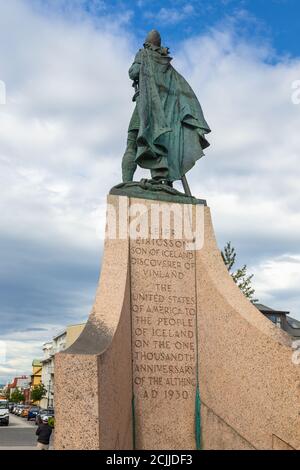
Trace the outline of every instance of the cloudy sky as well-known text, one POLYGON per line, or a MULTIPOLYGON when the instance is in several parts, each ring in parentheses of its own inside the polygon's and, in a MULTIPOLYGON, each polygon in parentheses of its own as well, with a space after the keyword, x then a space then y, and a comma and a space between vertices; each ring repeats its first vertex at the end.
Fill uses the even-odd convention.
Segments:
POLYGON ((219 246, 230 239, 237 250, 240 265, 246 263, 255 274, 254 283, 259 301, 275 308, 289 309, 295 317, 300 318, 300 298, 297 293, 300 280, 300 106, 296 87, 300 77, 300 47, 299 43, 300 9, 298 0, 230 0, 192 1, 176 0, 162 2, 146 0, 133 1, 75 0, 0 0, 0 165, 1 169, 0 270, 0 318, 1 322, 0 383, 17 374, 30 372, 32 359, 40 356, 42 343, 68 324, 86 320, 92 304, 100 268, 104 227, 105 199, 109 189, 121 180, 120 164, 125 144, 127 127, 132 110, 132 90, 127 71, 148 30, 155 27, 161 30, 164 44, 170 47, 175 66, 189 81, 200 99, 212 131, 207 155, 188 177, 195 196, 207 199, 211 208, 219 246), (6 104, 3 99, 4 83, 6 88, 6 104), (5 343, 7 355, 4 361, 3 348, 5 343))

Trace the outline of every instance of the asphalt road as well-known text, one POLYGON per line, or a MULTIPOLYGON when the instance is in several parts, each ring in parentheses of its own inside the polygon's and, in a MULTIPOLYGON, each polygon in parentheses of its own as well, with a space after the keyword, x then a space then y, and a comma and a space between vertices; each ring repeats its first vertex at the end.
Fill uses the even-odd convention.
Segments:
POLYGON ((29 450, 36 449, 37 439, 36 434, 35 436, 36 427, 33 421, 28 422, 26 418, 25 419, 14 415, 10 413, 10 421, 9 426, 0 426, 0 450, 29 450))

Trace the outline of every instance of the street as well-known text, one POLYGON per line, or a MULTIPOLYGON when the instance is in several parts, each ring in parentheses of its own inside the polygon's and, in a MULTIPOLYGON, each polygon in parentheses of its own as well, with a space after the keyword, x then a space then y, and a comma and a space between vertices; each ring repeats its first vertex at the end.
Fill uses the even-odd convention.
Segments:
POLYGON ((36 450, 37 436, 35 435, 36 427, 33 421, 28 422, 27 419, 23 418, 10 414, 10 421, 9 426, 0 426, 0 450, 36 450))

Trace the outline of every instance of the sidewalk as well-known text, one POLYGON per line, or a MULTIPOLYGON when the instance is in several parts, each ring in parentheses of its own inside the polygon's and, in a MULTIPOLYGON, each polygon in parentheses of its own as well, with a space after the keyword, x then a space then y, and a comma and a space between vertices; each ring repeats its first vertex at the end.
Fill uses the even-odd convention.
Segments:
MULTIPOLYGON (((0 451, 5 450, 18 450, 22 451, 27 450, 37 450, 37 447, 35 446, 10 446, 4 447, 0 446, 0 451)), ((50 446, 49 450, 54 450, 53 447, 54 446, 50 446)))
POLYGON ((15 447, 11 446, 6 446, 8 447, 0 447, 0 451, 5 450, 36 450, 36 447, 28 446, 19 446, 15 447))

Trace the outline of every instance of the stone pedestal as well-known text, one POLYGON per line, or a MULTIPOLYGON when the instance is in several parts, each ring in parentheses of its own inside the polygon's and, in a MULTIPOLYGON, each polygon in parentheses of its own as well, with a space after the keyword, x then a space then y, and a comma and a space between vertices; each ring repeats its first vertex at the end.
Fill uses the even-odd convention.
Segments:
POLYGON ((108 196, 107 230, 101 276, 94 306, 85 329, 77 341, 66 351, 55 357, 56 449, 185 449, 190 450, 198 448, 200 443, 198 392, 201 400, 201 448, 206 449, 287 449, 300 448, 300 402, 299 397, 300 377, 299 368, 292 361, 291 339, 270 322, 246 299, 233 282, 224 265, 215 241, 209 209, 203 205, 177 204, 116 196, 108 196))

